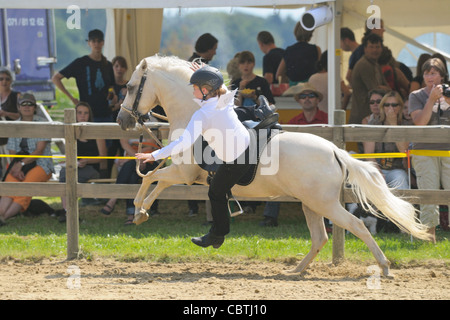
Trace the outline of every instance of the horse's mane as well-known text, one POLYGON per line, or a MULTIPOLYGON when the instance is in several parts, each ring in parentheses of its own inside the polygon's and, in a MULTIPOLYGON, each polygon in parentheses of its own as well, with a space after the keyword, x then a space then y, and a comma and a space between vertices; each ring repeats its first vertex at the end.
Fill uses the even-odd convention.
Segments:
POLYGON ((174 74, 176 79, 185 83, 187 79, 189 79, 193 72, 190 68, 191 67, 191 63, 185 60, 183 60, 175 56, 163 56, 158 54, 153 56, 145 58, 147 65, 147 69, 151 72, 160 71, 164 71, 169 72, 174 74))

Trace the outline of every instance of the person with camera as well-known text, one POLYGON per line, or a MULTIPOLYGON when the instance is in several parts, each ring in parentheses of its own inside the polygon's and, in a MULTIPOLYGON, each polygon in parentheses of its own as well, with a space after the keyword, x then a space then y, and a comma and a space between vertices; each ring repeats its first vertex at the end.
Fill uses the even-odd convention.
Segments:
MULTIPOLYGON (((440 59, 432 58, 425 62, 422 68, 423 76, 425 83, 425 87, 410 93, 409 100, 409 111, 414 124, 417 125, 450 125, 450 90, 448 86, 448 75, 444 64, 440 59)), ((412 164, 416 172, 417 180, 418 189, 450 189, 450 157, 437 157, 417 155, 412 155, 412 164)), ((439 209, 438 205, 421 205, 421 214, 420 218, 422 223, 428 226, 429 232, 433 237, 433 242, 436 242, 435 232, 435 228, 439 223, 439 209)), ((417 150, 450 150, 450 143, 413 143, 412 149, 417 150)))

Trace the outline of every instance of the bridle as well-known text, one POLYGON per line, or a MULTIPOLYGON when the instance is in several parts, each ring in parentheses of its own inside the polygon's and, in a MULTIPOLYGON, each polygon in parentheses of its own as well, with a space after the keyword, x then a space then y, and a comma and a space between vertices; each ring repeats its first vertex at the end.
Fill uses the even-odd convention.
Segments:
MULTIPOLYGON (((146 69, 141 79, 135 99, 131 110, 127 108, 122 104, 121 108, 128 112, 136 121, 136 122, 140 124, 141 128, 145 130, 157 143, 162 149, 163 145, 161 142, 154 134, 144 123, 145 121, 150 119, 150 115, 154 115, 155 117, 168 121, 167 117, 158 114, 151 111, 149 113, 145 114, 140 113, 138 110, 139 103, 141 98, 144 86, 147 79, 148 69, 146 69)), ((167 159, 168 158, 162 160, 155 169, 151 171, 144 175, 140 171, 140 160, 136 160, 136 172, 141 178, 145 178, 150 176, 156 172, 159 168, 163 166, 167 159)), ((138 153, 142 152, 143 134, 141 131, 139 140, 138 153)))

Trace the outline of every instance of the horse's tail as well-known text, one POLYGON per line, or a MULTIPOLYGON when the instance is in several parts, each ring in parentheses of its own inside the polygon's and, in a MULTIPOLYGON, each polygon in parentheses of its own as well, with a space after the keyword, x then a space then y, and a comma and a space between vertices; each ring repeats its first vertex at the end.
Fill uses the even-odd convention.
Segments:
POLYGON ((376 216, 381 217, 377 209, 383 213, 387 218, 397 225, 400 229, 413 235, 414 237, 425 240, 430 240, 430 236, 427 232, 427 227, 419 222, 417 215, 417 211, 412 204, 394 195, 376 166, 371 162, 362 161, 352 158, 346 151, 335 147, 335 154, 343 169, 344 174, 347 174, 345 182, 349 184, 363 208, 376 216))

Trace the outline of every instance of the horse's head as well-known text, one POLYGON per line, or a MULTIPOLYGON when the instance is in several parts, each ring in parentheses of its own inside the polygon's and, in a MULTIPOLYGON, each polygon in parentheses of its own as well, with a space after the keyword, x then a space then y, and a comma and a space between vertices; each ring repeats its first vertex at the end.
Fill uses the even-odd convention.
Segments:
POLYGON ((137 121, 144 119, 139 117, 145 116, 149 111, 152 108, 157 104, 156 101, 157 99, 154 90, 152 90, 151 85, 146 81, 148 74, 147 62, 144 58, 135 69, 130 80, 127 84, 127 94, 122 104, 121 109, 118 115, 117 120, 123 130, 134 128, 137 121))
POLYGON ((127 85, 127 94, 122 104, 117 120, 122 129, 126 130, 135 127, 137 121, 141 115, 146 116, 155 106, 159 105, 163 107, 172 128, 180 128, 187 123, 192 115, 200 106, 193 101, 192 88, 189 84, 189 80, 193 72, 191 63, 174 56, 165 56, 156 55, 144 59, 140 62, 127 85))

